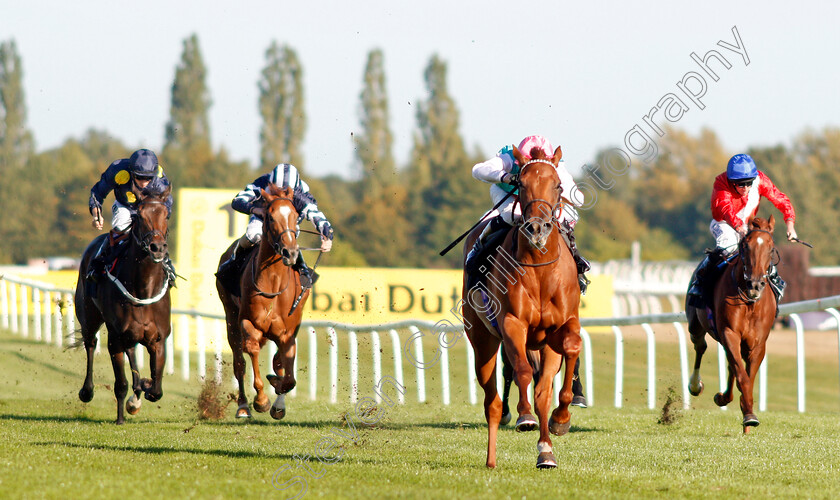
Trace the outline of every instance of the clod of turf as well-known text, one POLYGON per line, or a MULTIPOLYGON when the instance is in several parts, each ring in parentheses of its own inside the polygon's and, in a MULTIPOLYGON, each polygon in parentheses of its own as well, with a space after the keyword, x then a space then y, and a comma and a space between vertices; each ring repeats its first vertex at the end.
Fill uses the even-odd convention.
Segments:
POLYGON ((660 416, 656 423, 664 425, 670 425, 675 423, 684 415, 680 407, 682 400, 674 387, 670 386, 667 391, 666 400, 662 408, 660 416))
POLYGON ((218 420, 224 418, 228 405, 234 400, 233 393, 223 396, 217 383, 213 380, 206 380, 203 385, 199 395, 197 403, 198 407, 198 417, 202 420, 218 420))

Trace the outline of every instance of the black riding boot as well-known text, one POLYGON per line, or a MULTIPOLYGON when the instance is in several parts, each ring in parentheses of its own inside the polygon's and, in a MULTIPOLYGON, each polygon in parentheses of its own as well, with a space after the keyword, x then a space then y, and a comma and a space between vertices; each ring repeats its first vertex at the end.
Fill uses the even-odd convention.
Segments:
POLYGON ((229 258, 219 266, 216 275, 228 290, 238 294, 239 287, 238 282, 242 267, 246 258, 249 254, 254 245, 243 236, 237 241, 229 258))
POLYGON ((468 275, 468 289, 483 281, 481 278, 485 275, 480 270, 481 264, 485 259, 485 255, 499 244, 506 233, 512 226, 506 223, 501 216, 495 216, 490 222, 476 241, 465 259, 465 270, 468 275))
POLYGON ((292 268, 299 272, 301 285, 302 289, 308 289, 312 287, 320 276, 315 271, 308 267, 303 258, 303 255, 299 253, 298 258, 292 268))
POLYGON ((111 266, 116 255, 115 248, 119 245, 124 238, 125 233, 115 230, 111 230, 103 242, 94 258, 89 262, 87 274, 85 278, 95 283, 98 282, 100 276, 104 275, 107 268, 111 266))
POLYGON ((780 302, 784 294, 784 291, 786 287, 786 282, 779 276, 777 267, 773 264, 770 268, 768 277, 771 287, 771 288, 776 296, 777 304, 780 302))
POLYGON ((585 273, 591 270, 591 265, 588 260, 582 257, 576 245, 576 240, 573 227, 565 221, 563 224, 564 231, 560 232, 564 235, 577 267, 578 278, 581 294, 585 295, 588 286, 591 282, 585 275, 585 273))

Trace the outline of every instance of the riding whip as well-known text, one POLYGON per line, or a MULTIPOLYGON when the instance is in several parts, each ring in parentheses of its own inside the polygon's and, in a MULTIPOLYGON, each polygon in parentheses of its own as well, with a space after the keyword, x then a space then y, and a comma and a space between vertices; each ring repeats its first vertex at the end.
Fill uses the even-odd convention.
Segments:
POLYGON ((489 214, 495 210, 514 193, 511 191, 501 200, 476 223, 470 228, 465 232, 457 238, 444 249, 439 253, 442 257, 447 253, 454 247, 474 229, 483 222, 485 221, 489 214))

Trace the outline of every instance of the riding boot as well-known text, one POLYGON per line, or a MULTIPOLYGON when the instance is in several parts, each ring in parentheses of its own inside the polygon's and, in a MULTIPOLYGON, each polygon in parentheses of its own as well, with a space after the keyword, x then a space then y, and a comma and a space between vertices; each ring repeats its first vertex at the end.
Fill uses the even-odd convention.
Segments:
POLYGON ((465 270, 468 276, 468 289, 470 289, 480 282, 483 282, 483 277, 487 272, 481 273, 481 264, 484 260, 485 255, 501 243, 503 237, 512 226, 506 223, 501 216, 496 216, 487 224, 465 259, 465 270))
POLYGON ((580 289, 582 295, 585 295, 588 286, 591 282, 585 275, 585 273, 591 270, 591 265, 588 260, 582 257, 576 245, 576 239, 574 233, 574 229, 567 221, 563 223, 565 238, 576 264, 580 289))
POLYGON ((114 249, 124 237, 127 234, 112 228, 106 238, 107 243, 103 242, 98 252, 90 262, 85 279, 94 282, 98 282, 100 276, 104 275, 106 270, 113 262, 113 258, 115 253, 114 249))
POLYGON ((769 274, 768 278, 771 286, 771 288, 776 296, 777 304, 780 302, 784 294, 784 291, 786 287, 786 282, 779 276, 777 267, 774 265, 772 265, 769 270, 769 274))
POLYGON ((216 275, 228 290, 234 291, 238 290, 238 278, 245 258, 249 253, 248 251, 255 245, 243 235, 236 242, 233 250, 229 258, 219 266, 216 275))
POLYGON ((303 255, 299 253, 298 258, 292 268, 299 271, 301 287, 304 290, 311 288, 320 276, 313 270, 307 266, 303 258, 303 255))

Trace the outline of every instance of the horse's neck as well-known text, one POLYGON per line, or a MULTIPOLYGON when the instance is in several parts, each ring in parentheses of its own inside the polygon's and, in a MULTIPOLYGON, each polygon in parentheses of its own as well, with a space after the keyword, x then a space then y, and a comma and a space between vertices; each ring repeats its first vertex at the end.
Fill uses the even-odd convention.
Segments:
POLYGON ((156 263, 150 258, 145 253, 140 246, 133 241, 131 235, 126 243, 128 247, 123 255, 120 259, 118 277, 128 289, 137 291, 145 289, 155 292, 159 289, 165 277, 165 272, 162 262, 156 263))

